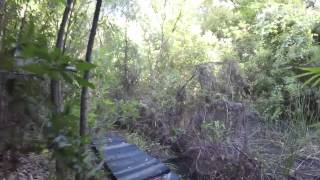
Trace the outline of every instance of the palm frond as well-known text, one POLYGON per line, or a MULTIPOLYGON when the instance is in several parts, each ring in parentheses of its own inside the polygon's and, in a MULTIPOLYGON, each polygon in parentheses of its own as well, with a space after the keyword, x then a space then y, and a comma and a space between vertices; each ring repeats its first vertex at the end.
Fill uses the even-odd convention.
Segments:
POLYGON ((301 68, 298 68, 304 71, 304 73, 297 75, 296 78, 298 78, 307 77, 308 79, 304 82, 303 86, 311 85, 313 87, 318 86, 320 83, 320 67, 305 67, 301 68))

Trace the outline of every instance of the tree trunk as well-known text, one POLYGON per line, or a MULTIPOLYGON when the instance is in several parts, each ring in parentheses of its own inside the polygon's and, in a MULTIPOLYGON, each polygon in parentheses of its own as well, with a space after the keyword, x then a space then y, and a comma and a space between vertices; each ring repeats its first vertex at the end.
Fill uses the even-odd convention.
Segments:
MULTIPOLYGON (((86 62, 91 63, 92 61, 91 57, 97 28, 98 24, 99 17, 102 1, 103 0, 97 0, 96 6, 92 23, 92 25, 87 46, 86 56, 85 58, 86 62)), ((83 86, 82 89, 81 93, 80 116, 80 126, 79 131, 80 137, 85 137, 86 135, 87 124, 88 110, 88 87, 83 86)), ((80 173, 82 174, 78 173, 76 175, 76 180, 86 179, 85 176, 84 172, 80 173)), ((85 71, 84 75, 84 79, 89 81, 90 77, 90 73, 89 71, 85 71)))
POLYGON ((124 88, 125 96, 124 98, 126 102, 127 100, 129 95, 129 91, 130 87, 128 77, 128 49, 129 51, 128 46, 128 31, 127 33, 128 25, 128 18, 126 17, 125 34, 125 41, 124 56, 125 54, 124 59, 124 75, 123 82, 124 88))
POLYGON ((74 8, 76 3, 76 0, 74 0, 72 6, 72 7, 70 11, 69 20, 66 31, 63 43, 62 52, 64 54, 66 50, 66 46, 68 45, 66 45, 68 38, 69 33, 70 35, 71 27, 73 23, 74 16, 75 16, 73 12, 74 12, 74 8))
MULTIPOLYGON (((92 61, 91 56, 94 43, 95 36, 99 18, 100 10, 102 2, 102 0, 97 0, 97 2, 95 10, 93 19, 92 26, 90 33, 89 39, 87 47, 86 58, 85 57, 86 62, 91 63, 92 61)), ((88 109, 87 105, 88 97, 88 87, 82 87, 81 98, 80 125, 80 130, 79 132, 81 137, 85 136, 86 135, 87 117, 88 109)), ((85 71, 84 75, 84 79, 89 81, 90 75, 89 71, 85 71)))
POLYGON ((6 24, 6 16, 5 18, 6 12, 6 1, 4 0, 0 0, 0 52, 1 54, 3 50, 4 51, 5 44, 5 40, 6 24))
MULTIPOLYGON (((164 63, 163 61, 164 57, 165 49, 164 51, 165 45, 165 30, 164 28, 167 18, 166 10, 165 12, 164 9, 166 9, 167 5, 167 0, 164 0, 163 9, 163 14, 161 16, 161 31, 160 48, 159 53, 155 63, 155 72, 153 72, 157 74, 152 76, 154 77, 159 76, 162 71, 161 69, 162 64, 160 63, 164 63)), ((152 80, 155 81, 155 79, 152 80)))
POLYGON ((24 9, 23 12, 24 12, 23 17, 22 17, 20 26, 17 39, 17 43, 18 45, 21 41, 23 36, 23 32, 25 27, 26 22, 26 18, 28 11, 28 4, 27 4, 22 8, 24 9))
MULTIPOLYGON (((56 116, 61 113, 62 113, 64 108, 63 103, 63 99, 61 82, 57 80, 52 79, 51 82, 51 101, 53 105, 53 115, 56 116)), ((56 45, 57 46, 54 46, 62 52, 63 44, 63 39, 65 31, 65 29, 69 16, 73 2, 73 0, 67 0, 67 4, 65 8, 60 26, 57 36, 56 45)), ((61 178, 66 177, 66 170, 65 170, 63 161, 56 159, 56 174, 58 178, 61 178)))
MULTIPOLYGON (((56 80, 51 80, 51 100, 54 106, 54 114, 58 114, 62 112, 63 112, 63 98, 62 93, 61 82, 60 82, 56 80)), ((63 39, 65 31, 65 28, 71 11, 71 7, 73 3, 73 0, 68 0, 64 12, 63 16, 58 33, 55 47, 61 51, 62 53, 63 45, 63 39)))

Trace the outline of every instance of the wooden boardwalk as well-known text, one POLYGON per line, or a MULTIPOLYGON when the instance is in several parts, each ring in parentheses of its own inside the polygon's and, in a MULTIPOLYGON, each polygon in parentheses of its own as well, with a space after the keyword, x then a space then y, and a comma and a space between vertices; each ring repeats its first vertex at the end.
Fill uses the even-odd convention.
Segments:
POLYGON ((109 169, 113 175, 117 180, 179 180, 179 177, 174 173, 165 165, 157 159, 152 157, 140 149, 135 145, 127 143, 123 138, 118 135, 114 133, 109 133, 104 140, 100 140, 99 142, 95 141, 95 145, 102 157, 105 163, 105 167, 109 169))

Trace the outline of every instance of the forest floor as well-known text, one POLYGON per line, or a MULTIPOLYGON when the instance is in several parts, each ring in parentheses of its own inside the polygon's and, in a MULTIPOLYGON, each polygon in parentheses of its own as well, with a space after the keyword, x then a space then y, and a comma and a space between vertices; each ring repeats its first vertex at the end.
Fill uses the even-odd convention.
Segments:
MULTIPOLYGON (((45 180, 49 179, 55 175, 49 174, 54 172, 55 166, 54 168, 55 162, 51 158, 50 154, 48 153, 29 152, 27 153, 13 152, 9 150, 0 154, 0 180, 45 180)), ((170 152, 169 147, 164 146, 152 141, 145 139, 145 137, 141 136, 136 133, 130 133, 126 131, 122 130, 113 130, 118 134, 126 139, 130 143, 135 144, 141 149, 148 153, 152 156, 164 162, 171 158, 174 156, 172 152, 170 152)), ((170 163, 164 163, 174 170, 177 168, 174 164, 170 163)), ((107 176, 105 177, 99 177, 102 178, 108 180, 107 176)))
MULTIPOLYGON (((319 170, 320 165, 319 152, 319 141, 315 132, 303 130, 297 131, 299 129, 286 127, 286 132, 282 129, 275 129, 254 119, 247 123, 249 127, 248 136, 249 147, 252 151, 252 155, 260 159, 263 167, 267 171, 263 172, 273 178, 275 174, 282 173, 286 173, 298 179, 315 179, 320 177, 319 170), (292 157, 289 163, 288 157, 292 157)), ((50 160, 50 153, 34 153, 36 152, 23 153, 6 151, 0 155, 0 180, 43 180, 50 179, 50 172, 54 172, 54 161, 50 160)), ((183 160, 179 159, 179 155, 173 152, 169 145, 166 146, 145 136, 135 132, 130 132, 125 129, 115 129, 113 130, 126 139, 129 143, 134 144, 152 156, 162 161, 172 170, 179 174, 187 179, 188 173, 184 167, 187 165, 183 160)), ((98 137, 104 137, 105 132, 99 132, 98 137)), ((282 179, 279 175, 277 178, 282 179)))
POLYGON ((47 154, 43 154, 29 153, 25 154, 17 153, 13 154, 12 152, 8 151, 0 155, 0 176, 1 180, 45 180, 49 179, 50 175, 49 173, 49 169, 52 168, 54 164, 50 161, 49 157, 47 154))

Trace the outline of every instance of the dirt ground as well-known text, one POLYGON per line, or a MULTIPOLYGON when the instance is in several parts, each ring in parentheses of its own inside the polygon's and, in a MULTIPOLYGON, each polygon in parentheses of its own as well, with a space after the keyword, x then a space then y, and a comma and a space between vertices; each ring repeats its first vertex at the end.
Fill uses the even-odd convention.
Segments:
POLYGON ((17 153, 13 153, 9 151, 3 152, 5 153, 0 154, 0 179, 3 180, 46 180, 50 178, 49 169, 50 168, 52 168, 52 162, 49 161, 49 157, 45 155, 41 155, 33 153, 23 154, 17 153))

